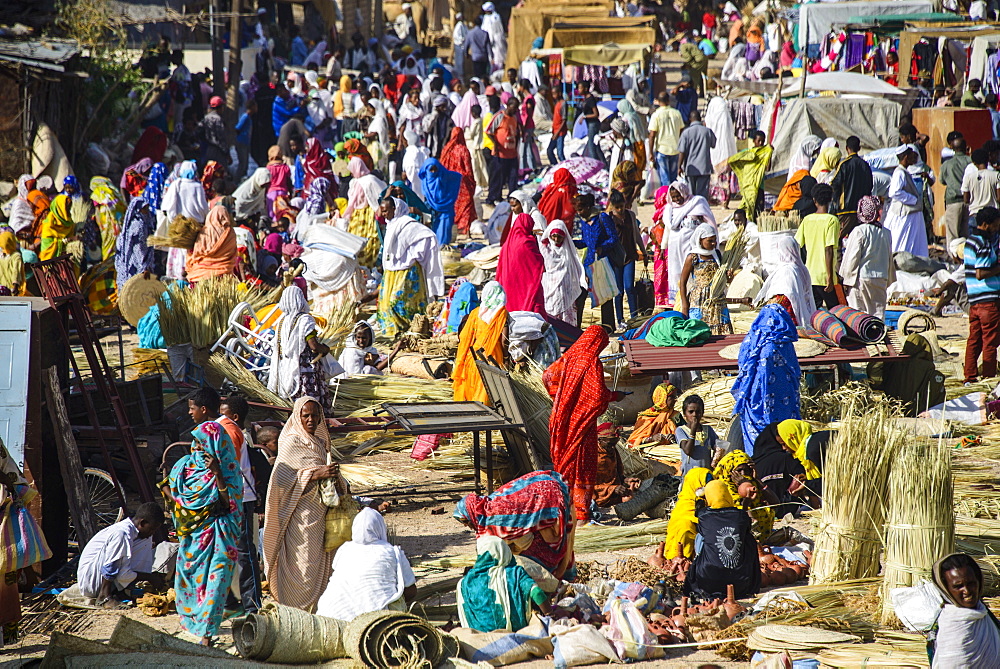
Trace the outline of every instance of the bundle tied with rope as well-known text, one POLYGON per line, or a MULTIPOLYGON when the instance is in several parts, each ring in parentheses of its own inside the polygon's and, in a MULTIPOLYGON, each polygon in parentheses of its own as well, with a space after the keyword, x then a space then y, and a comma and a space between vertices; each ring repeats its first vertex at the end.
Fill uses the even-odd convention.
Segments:
POLYGON ((446 658, 457 654, 457 642, 443 634, 425 620, 409 613, 394 611, 377 611, 363 614, 348 622, 311 614, 275 603, 268 603, 260 611, 233 621, 233 634, 237 650, 245 659, 291 664, 307 664, 348 657, 369 667, 397 667, 405 669, 430 669, 446 658))
POLYGON ((147 238, 147 242, 150 246, 159 247, 181 248, 191 251, 202 228, 203 224, 189 217, 177 215, 169 224, 167 237, 152 235, 147 238))

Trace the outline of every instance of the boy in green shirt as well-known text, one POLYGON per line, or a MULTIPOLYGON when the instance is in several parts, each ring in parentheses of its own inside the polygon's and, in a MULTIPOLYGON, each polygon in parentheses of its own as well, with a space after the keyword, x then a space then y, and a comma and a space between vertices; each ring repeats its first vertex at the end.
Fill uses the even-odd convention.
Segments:
POLYGON ((810 273, 814 298, 817 307, 831 307, 840 303, 835 290, 837 279, 834 269, 837 264, 837 252, 840 230, 838 217, 827 213, 833 197, 833 188, 827 184, 817 184, 812 190, 812 198, 818 211, 803 218, 796 234, 796 240, 806 251, 805 264, 810 273))

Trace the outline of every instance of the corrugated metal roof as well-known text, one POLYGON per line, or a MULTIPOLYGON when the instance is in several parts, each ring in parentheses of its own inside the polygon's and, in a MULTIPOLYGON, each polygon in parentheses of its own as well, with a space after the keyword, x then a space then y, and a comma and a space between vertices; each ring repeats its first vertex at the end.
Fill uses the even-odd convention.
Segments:
POLYGON ((65 64, 80 52, 78 43, 74 40, 54 39, 40 39, 32 40, 0 38, 0 60, 19 62, 34 67, 62 72, 66 71, 65 64))

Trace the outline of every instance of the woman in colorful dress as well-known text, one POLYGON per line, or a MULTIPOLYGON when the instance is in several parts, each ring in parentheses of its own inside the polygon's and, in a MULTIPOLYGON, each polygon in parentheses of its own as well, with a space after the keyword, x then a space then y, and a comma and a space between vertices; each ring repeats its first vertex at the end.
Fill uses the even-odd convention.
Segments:
POLYGON ((428 227, 411 217, 407 203, 399 198, 385 198, 380 205, 380 213, 387 222, 382 251, 382 266, 384 272, 379 291, 377 321, 380 328, 386 336, 394 337, 407 329, 414 316, 425 311, 428 297, 435 298, 444 294, 444 273, 440 258, 440 247, 436 237, 428 227))
POLYGON ((558 361, 544 371, 543 382, 554 403, 549 423, 551 442, 550 448, 554 469, 561 474, 570 490, 578 524, 583 524, 590 520, 590 510, 597 470, 597 418, 606 411, 610 402, 621 400, 625 394, 608 390, 604 382, 604 371, 599 356, 609 342, 607 331, 599 325, 591 325, 558 361))
POLYGON ((102 261, 106 259, 115 252, 116 240, 121 231, 122 223, 126 209, 124 199, 118 190, 107 177, 99 176, 92 178, 90 182, 91 193, 90 197, 95 209, 95 217, 101 236, 101 247, 102 261))
POLYGON ((714 225, 716 221, 708 202, 703 196, 691 194, 691 190, 686 181, 676 181, 668 187, 668 201, 661 211, 661 218, 664 228, 660 250, 667 252, 666 262, 668 299, 672 305, 676 300, 681 272, 687 255, 691 253, 691 236, 699 224, 706 221, 714 225))
POLYGON ((691 252, 685 260, 678 288, 678 310, 689 318, 701 320, 710 327, 712 334, 720 335, 733 334, 732 323, 724 300, 713 299, 712 292, 713 277, 721 270, 721 257, 716 248, 717 230, 712 224, 703 223, 694 232, 692 236, 691 252))
POLYGON ((561 219, 556 219, 545 229, 540 246, 545 266, 541 280, 546 312, 551 316, 571 325, 579 326, 579 314, 576 305, 587 286, 583 266, 565 223, 561 219))
POLYGON ((73 202, 82 198, 79 183, 75 176, 70 175, 64 178, 62 192, 52 199, 48 212, 42 221, 39 235, 41 239, 39 255, 40 260, 50 260, 65 253, 67 240, 76 230, 76 224, 72 216, 73 202))
POLYGON ((475 363, 474 351, 482 351, 487 357, 491 357, 503 367, 506 347, 505 337, 509 315, 506 306, 506 296, 499 282, 491 281, 483 287, 481 304, 470 313, 459 334, 460 338, 452 375, 454 396, 454 401, 473 401, 488 402, 488 396, 475 363))
POLYGON ((380 233, 376 217, 380 204, 379 197, 388 185, 375 176, 362 158, 355 156, 350 159, 348 167, 352 176, 348 192, 348 202, 343 214, 348 222, 348 232, 355 235, 368 239, 368 244, 356 255, 360 266, 372 268, 376 266, 381 246, 380 233))
POLYGON ((461 174, 461 182, 457 199, 455 203, 455 224, 460 234, 468 235, 471 223, 477 219, 475 204, 475 197, 476 183, 474 176, 472 157, 466 142, 463 127, 454 127, 451 132, 451 137, 443 149, 441 156, 441 163, 445 169, 461 174))
POLYGON ((207 420, 192 432, 193 440, 190 454, 180 459, 171 470, 168 482, 174 525, 180 540, 175 575, 176 606, 182 629, 198 637, 202 645, 210 645, 220 628, 227 594, 233 575, 242 520, 243 480, 233 443, 221 424, 207 420))
POLYGON ((277 220, 277 214, 275 208, 276 201, 280 198, 288 199, 292 189, 291 168, 284 160, 280 146, 272 145, 268 150, 266 168, 271 175, 266 197, 268 217, 273 221, 277 220))
POLYGON ((276 330, 268 381, 268 389, 287 400, 295 400, 304 396, 315 398, 326 411, 332 407, 327 385, 327 379, 321 363, 316 359, 329 354, 330 348, 319 341, 316 320, 310 315, 309 306, 301 289, 296 286, 288 286, 282 293, 278 305, 282 315, 276 330))

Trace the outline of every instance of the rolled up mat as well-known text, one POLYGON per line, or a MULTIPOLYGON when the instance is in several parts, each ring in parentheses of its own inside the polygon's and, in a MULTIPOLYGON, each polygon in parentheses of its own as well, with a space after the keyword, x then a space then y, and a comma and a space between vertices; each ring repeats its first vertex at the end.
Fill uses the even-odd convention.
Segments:
POLYGON ((844 305, 836 305, 828 310, 836 317, 862 341, 866 343, 874 343, 882 341, 886 334, 886 326, 882 321, 871 315, 844 305))
POLYGON ((823 309, 819 309, 813 314, 811 322, 812 327, 824 336, 839 346, 848 339, 847 327, 835 316, 830 311, 823 309))
POLYGON ((457 642, 451 637, 447 637, 427 621, 412 614, 396 611, 377 611, 363 614, 348 623, 343 637, 347 653, 351 658, 368 666, 383 669, 398 667, 408 669, 429 668, 437 666, 441 660, 457 653, 457 642))
POLYGON ((896 328, 903 338, 912 334, 916 334, 936 330, 936 323, 933 317, 927 313, 919 310, 906 308, 897 321, 896 328))
POLYGON ((236 647, 241 656, 248 659, 290 664, 311 664, 348 656, 344 643, 344 631, 348 626, 347 622, 308 613, 298 609, 268 602, 258 612, 233 621, 233 635, 236 647))

